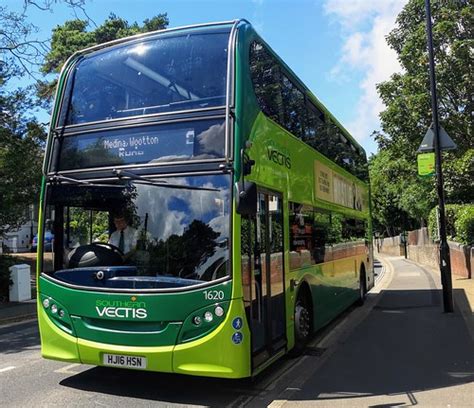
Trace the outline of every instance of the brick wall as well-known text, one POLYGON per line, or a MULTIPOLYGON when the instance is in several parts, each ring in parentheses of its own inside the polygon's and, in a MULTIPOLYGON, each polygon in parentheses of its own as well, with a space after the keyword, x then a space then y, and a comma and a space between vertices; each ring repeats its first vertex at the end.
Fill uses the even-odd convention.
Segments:
POLYGON ((451 266, 452 272, 458 275, 468 278, 472 278, 472 266, 473 268, 472 260, 473 248, 471 247, 452 242, 449 241, 451 266))
MULTIPOLYGON (((415 262, 436 268, 439 268, 439 245, 431 240, 428 235, 427 228, 423 228, 418 230, 408 232, 407 241, 407 257, 415 262)), ((473 278, 474 258, 474 247, 463 245, 453 242, 449 242, 451 265, 451 270, 453 274, 468 278, 473 278)), ((400 236, 380 239, 378 247, 381 253, 392 255, 403 255, 403 246, 400 246, 400 236)), ((377 247, 377 239, 375 244, 377 247)))
POLYGON ((394 237, 390 237, 381 239, 376 239, 374 245, 379 252, 395 256, 403 255, 403 246, 400 245, 400 239, 399 235, 394 237))

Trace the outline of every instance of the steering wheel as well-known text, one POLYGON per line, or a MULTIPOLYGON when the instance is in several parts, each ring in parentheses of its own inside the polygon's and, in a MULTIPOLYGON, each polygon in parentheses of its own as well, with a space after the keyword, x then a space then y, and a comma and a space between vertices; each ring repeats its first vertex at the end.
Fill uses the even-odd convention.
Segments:
POLYGON ((118 252, 119 255, 123 257, 125 256, 125 253, 120 249, 116 246, 112 244, 108 243, 98 242, 93 242, 89 245, 99 246, 103 246, 109 248, 110 250, 118 252))
POLYGON ((88 244, 76 247, 68 254, 68 268, 82 268, 100 266, 116 266, 123 265, 125 261, 125 254, 120 249, 113 245, 108 243, 95 242, 95 243, 88 244))

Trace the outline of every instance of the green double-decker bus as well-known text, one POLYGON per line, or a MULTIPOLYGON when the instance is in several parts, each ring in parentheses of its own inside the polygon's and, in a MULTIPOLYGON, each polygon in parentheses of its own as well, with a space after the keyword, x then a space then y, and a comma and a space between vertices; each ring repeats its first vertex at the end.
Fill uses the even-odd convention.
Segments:
POLYGON ((40 235, 49 229, 55 237, 51 253, 38 246, 38 310, 42 354, 45 358, 86 364, 215 377, 241 378, 255 375, 290 350, 301 351, 312 334, 353 303, 362 302, 373 283, 367 165, 365 152, 268 46, 247 21, 241 20, 158 31, 104 44, 78 52, 67 61, 60 75, 45 158, 40 220, 40 235))

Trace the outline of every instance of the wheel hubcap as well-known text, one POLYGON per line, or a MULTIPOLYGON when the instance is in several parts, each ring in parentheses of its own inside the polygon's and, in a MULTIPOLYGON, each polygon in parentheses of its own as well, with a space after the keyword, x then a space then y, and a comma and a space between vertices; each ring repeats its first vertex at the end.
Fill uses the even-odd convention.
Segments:
POLYGON ((298 303, 295 310, 295 319, 296 331, 298 338, 303 339, 307 338, 310 333, 310 315, 308 310, 302 305, 298 303))

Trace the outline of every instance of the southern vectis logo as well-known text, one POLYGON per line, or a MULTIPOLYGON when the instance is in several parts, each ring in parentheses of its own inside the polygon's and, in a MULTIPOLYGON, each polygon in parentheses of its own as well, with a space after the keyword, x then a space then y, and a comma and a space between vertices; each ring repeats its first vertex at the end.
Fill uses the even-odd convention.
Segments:
POLYGON ((99 317, 118 318, 122 318, 143 319, 147 317, 146 302, 139 302, 135 296, 132 296, 130 301, 108 300, 97 300, 95 308, 97 313, 99 317))

